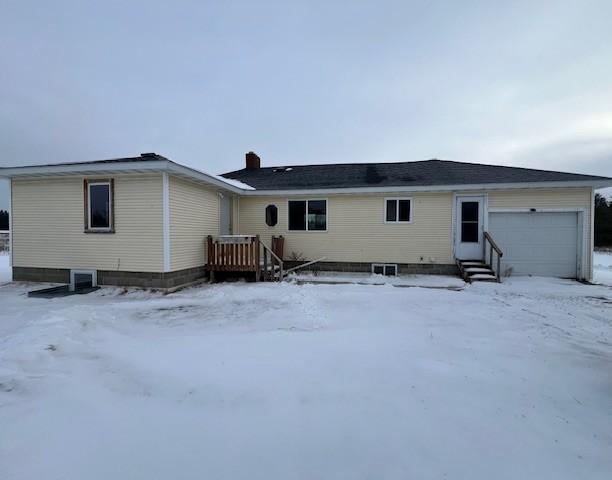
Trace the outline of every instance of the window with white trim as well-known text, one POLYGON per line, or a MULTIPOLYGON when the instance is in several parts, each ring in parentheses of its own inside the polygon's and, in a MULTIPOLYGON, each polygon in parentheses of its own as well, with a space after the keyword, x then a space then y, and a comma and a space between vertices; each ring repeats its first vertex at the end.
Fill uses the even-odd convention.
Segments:
POLYGON ((372 273, 387 276, 397 276, 397 264, 372 264, 372 273))
POLYGON ((288 200, 288 230, 293 231, 327 231, 327 200, 288 200))
POLYGON ((86 200, 85 213, 85 227, 88 232, 113 232, 113 180, 85 180, 85 196, 86 200))
POLYGON ((385 223, 410 223, 412 220, 412 198, 385 198, 385 223))

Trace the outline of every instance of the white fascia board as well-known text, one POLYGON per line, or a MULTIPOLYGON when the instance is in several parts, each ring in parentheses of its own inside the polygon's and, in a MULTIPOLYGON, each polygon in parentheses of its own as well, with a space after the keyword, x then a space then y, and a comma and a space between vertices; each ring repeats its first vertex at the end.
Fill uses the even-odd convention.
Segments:
POLYGON ((362 187, 352 188, 276 190, 263 190, 243 191, 242 195, 247 196, 286 196, 336 194, 352 194, 414 192, 439 192, 462 191, 483 191, 512 189, 571 188, 581 187, 600 188, 607 186, 612 186, 612 180, 582 181, 544 182, 507 183, 485 184, 445 185, 417 186, 362 187))
POLYGON ((133 162, 101 163, 58 165, 34 166, 29 166, 6 168, 0 168, 0 177, 11 178, 31 176, 48 176, 78 174, 93 174, 101 172, 105 173, 110 172, 156 171, 165 170, 169 162, 164 160, 151 160, 153 161, 133 162))
POLYGON ((153 160, 149 161, 100 163, 89 163, 62 165, 30 166, 7 168, 0 168, 0 178, 37 177, 75 175, 87 175, 119 173, 166 172, 177 174, 240 194, 246 191, 220 179, 194 169, 180 165, 168 160, 153 160))
POLYGON ((168 162, 168 171, 175 174, 184 176, 210 184, 238 194, 243 194, 249 190, 239 188, 214 176, 199 171, 173 162, 168 162))

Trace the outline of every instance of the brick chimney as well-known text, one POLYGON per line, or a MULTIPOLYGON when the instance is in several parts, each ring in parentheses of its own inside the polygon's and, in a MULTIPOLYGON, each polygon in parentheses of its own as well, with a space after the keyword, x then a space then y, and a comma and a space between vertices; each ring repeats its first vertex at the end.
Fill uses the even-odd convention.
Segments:
POLYGON ((259 169, 260 167, 260 158, 258 155, 251 151, 250 151, 245 155, 246 163, 246 169, 259 169))

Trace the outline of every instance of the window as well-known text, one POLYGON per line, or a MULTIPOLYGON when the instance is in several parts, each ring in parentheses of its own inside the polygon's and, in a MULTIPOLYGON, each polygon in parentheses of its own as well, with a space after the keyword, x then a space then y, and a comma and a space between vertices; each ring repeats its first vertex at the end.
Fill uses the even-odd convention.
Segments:
POLYGON ((290 231, 326 231, 327 227, 327 200, 290 200, 288 205, 289 217, 288 226, 290 231))
POLYGON ((85 230, 88 232, 112 232, 114 227, 113 222, 113 180, 87 181, 86 179, 85 184, 85 230))
POLYGON ((385 200, 385 223, 411 223, 411 198, 389 198, 385 200))
POLYGON ((372 264, 372 274, 378 274, 386 276, 397 276, 397 264, 372 264))
POLYGON ((479 223, 479 202, 465 201, 461 203, 461 242, 466 243, 478 243, 479 239, 478 231, 479 223))
POLYGON ((265 220, 267 225, 272 227, 273 226, 277 225, 278 221, 278 210, 276 206, 274 205, 268 205, 265 210, 265 220))
POLYGON ((70 284, 69 289, 72 291, 95 287, 97 286, 97 272, 94 270, 70 270, 70 284))

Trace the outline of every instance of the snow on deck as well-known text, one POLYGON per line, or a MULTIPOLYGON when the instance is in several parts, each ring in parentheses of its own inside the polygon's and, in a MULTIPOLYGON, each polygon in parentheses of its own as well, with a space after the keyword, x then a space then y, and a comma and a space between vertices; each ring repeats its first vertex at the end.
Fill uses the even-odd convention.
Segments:
POLYGON ((460 291, 359 285, 223 284, 194 288, 166 296, 143 291, 106 288, 92 294, 49 300, 26 298, 27 285, 13 284, 0 287, 0 470, 3 480, 30 478, 100 479, 203 478, 260 479, 328 478, 508 479, 513 478, 608 478, 612 467, 612 400, 610 382, 612 363, 612 289, 564 280, 512 278, 503 284, 472 284, 460 291))

